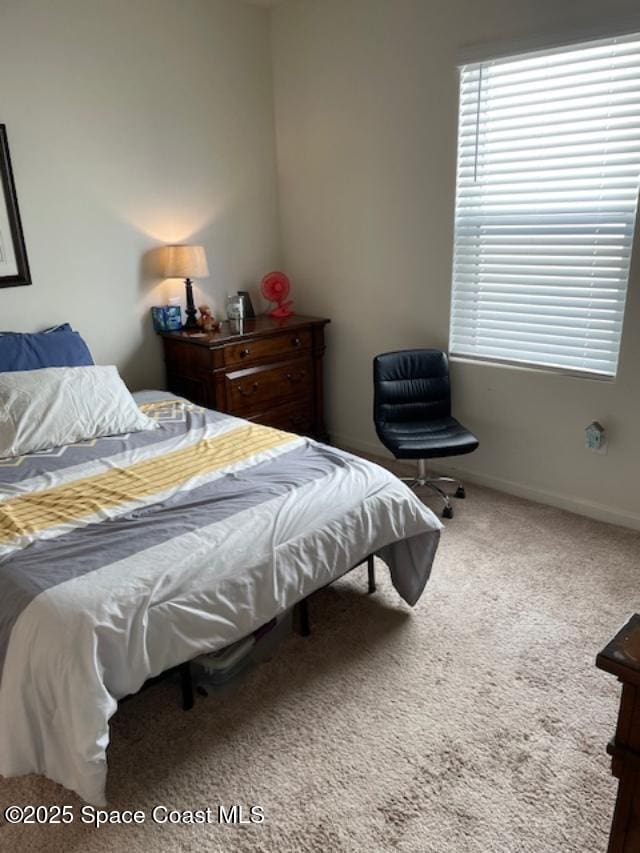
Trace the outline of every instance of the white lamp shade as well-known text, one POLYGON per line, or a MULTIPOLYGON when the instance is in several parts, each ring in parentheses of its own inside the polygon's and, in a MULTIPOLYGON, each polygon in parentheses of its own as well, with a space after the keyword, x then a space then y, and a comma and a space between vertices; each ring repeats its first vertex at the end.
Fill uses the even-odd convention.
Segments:
POLYGON ((174 245, 164 247, 162 262, 163 273, 165 278, 177 278, 186 279, 207 277, 209 272, 205 250, 203 246, 191 245, 174 245))

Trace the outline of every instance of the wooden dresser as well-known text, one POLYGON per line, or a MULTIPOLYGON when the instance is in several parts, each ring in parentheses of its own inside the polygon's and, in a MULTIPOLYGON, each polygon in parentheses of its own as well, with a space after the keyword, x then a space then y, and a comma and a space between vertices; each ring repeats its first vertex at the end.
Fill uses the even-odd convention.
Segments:
POLYGON ((324 328, 329 320, 295 315, 285 320, 276 320, 264 315, 244 321, 243 334, 233 334, 227 321, 221 325, 220 331, 203 334, 183 331, 162 333, 168 387, 170 391, 200 405, 281 429, 326 440, 323 409, 323 382, 324 328))
POLYGON ((640 615, 635 613, 597 657, 596 664, 599 668, 616 676, 622 684, 622 691, 616 733, 606 748, 611 757, 611 772, 619 781, 617 795, 607 853, 638 853, 640 849, 640 615))

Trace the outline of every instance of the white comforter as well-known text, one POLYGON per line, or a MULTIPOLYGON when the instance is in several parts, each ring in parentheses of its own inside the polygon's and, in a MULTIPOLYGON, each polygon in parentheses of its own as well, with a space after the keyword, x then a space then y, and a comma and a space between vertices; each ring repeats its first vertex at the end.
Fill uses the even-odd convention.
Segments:
POLYGON ((161 429, 126 439, 102 439, 90 445, 77 445, 62 452, 25 457, 19 465, 0 461, 0 643, 3 654, 0 688, 0 773, 7 776, 39 772, 77 792, 84 799, 99 806, 106 802, 108 724, 120 698, 137 691, 148 678, 208 650, 219 649, 244 636, 375 552, 389 564, 396 589, 413 605, 425 587, 438 541, 441 523, 404 484, 379 466, 311 441, 203 410, 165 395, 142 397, 145 412, 159 421, 161 429))

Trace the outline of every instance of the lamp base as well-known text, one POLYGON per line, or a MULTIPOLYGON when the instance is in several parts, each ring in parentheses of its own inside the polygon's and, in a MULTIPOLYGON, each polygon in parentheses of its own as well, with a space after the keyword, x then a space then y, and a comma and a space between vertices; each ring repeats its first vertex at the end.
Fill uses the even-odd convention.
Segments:
POLYGON ((186 297, 186 320, 182 328, 185 330, 190 331, 196 330, 199 328, 197 322, 197 314, 193 297, 193 289, 191 279, 185 279, 186 297))

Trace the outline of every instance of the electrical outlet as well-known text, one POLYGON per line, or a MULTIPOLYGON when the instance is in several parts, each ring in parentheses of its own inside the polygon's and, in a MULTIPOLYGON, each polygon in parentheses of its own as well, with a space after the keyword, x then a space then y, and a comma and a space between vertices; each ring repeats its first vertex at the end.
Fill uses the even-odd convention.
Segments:
POLYGON ((608 438, 605 428, 599 422, 595 421, 585 428, 585 447, 590 450, 601 455, 606 455, 608 451, 608 438))

